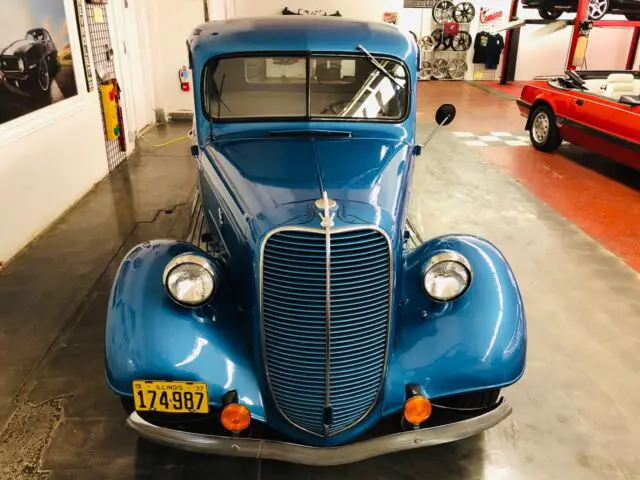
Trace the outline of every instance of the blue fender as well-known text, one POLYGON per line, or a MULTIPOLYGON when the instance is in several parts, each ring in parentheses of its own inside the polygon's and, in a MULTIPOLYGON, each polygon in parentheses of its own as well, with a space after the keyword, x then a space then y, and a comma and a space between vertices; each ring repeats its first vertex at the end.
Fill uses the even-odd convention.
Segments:
POLYGON ((206 382, 208 389, 210 405, 219 407, 224 393, 235 388, 239 394, 239 401, 247 406, 256 420, 265 420, 263 401, 253 370, 240 323, 244 321, 240 312, 234 306, 231 289, 221 290, 208 305, 197 309, 190 309, 177 305, 167 294, 162 281, 163 272, 168 262, 176 255, 187 252, 202 252, 194 245, 179 241, 160 240, 139 244, 127 254, 119 269, 112 289, 107 316, 105 361, 107 381, 112 390, 122 396, 132 396, 132 381, 141 379, 150 380, 158 379, 206 382))
POLYGON ((483 239, 466 235, 449 235, 436 238, 405 254, 400 289, 396 332, 391 352, 386 384, 383 415, 398 411, 405 401, 405 386, 409 383, 420 384, 429 397, 434 398, 477 390, 507 386, 517 381, 524 373, 526 350, 526 329, 524 308, 515 278, 507 262, 497 248, 483 239), (468 291, 454 301, 442 303, 434 301, 424 294, 422 280, 426 261, 444 250, 452 250, 466 256, 474 272, 468 291))

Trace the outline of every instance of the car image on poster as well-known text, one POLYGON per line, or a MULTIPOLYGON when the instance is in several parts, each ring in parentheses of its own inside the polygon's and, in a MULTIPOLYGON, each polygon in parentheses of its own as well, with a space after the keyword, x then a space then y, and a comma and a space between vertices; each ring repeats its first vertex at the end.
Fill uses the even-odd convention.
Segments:
POLYGON ((13 2, 6 0, 0 0, 3 13, 0 23, 0 124, 4 123, 77 94, 70 43, 67 28, 67 20, 65 16, 63 0, 32 0, 28 2, 13 2))

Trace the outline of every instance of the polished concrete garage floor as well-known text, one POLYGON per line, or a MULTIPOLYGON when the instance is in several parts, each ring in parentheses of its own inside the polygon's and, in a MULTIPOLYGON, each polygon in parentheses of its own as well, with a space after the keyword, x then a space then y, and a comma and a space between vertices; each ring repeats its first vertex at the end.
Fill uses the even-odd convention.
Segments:
MULTIPOLYGON (((103 378, 103 339, 106 307, 111 283, 120 259, 135 243, 158 237, 183 237, 194 189, 194 165, 184 142, 156 150, 143 142, 137 154, 102 182, 0 273, 0 479, 173 479, 182 478, 321 479, 627 479, 640 479, 640 296, 640 175, 566 145, 557 155, 539 155, 529 146, 513 146, 487 139, 488 146, 472 146, 469 135, 501 138, 495 133, 525 135, 513 101, 505 94, 495 95, 469 84, 432 82, 420 87, 420 134, 428 133, 435 104, 449 100, 458 105, 459 118, 436 138, 417 164, 412 199, 413 217, 425 237, 456 231, 486 236, 500 247, 516 271, 528 313, 529 353, 525 378, 504 392, 515 411, 509 419, 483 435, 448 445, 394 454, 347 466, 325 469, 294 466, 277 462, 200 456, 169 450, 141 441, 126 428, 118 400, 108 391, 103 378)), ((190 126, 179 125, 151 132, 151 142, 180 137, 190 126)))

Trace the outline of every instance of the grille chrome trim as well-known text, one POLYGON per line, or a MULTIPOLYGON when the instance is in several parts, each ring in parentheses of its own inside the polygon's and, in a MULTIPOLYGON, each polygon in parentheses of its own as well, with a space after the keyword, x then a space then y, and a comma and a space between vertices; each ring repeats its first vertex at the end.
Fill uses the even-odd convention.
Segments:
MULTIPOLYGON (((386 342, 383 359, 383 365, 380 384, 374 398, 366 411, 356 420, 326 436, 334 436, 356 425, 366 418, 376 405, 380 397, 387 371, 389 352, 391 340, 391 330, 393 306, 394 258, 391 240, 387 232, 375 225, 363 224, 354 226, 330 228, 330 233, 337 234, 366 230, 374 231, 382 235, 385 240, 388 249, 389 267, 388 303, 387 316, 386 342)), ((264 253, 267 242, 273 236, 282 232, 300 232, 313 233, 321 235, 325 232, 325 228, 318 228, 298 226, 282 226, 269 231, 264 237, 260 247, 258 287, 259 291, 260 317, 260 331, 262 355, 265 365, 264 370, 268 388, 275 407, 282 418, 293 426, 309 434, 319 437, 323 436, 295 423, 284 413, 276 399, 270 377, 267 358, 266 335, 264 313, 264 288, 263 284, 264 270, 264 253)), ((325 385, 328 393, 330 385, 325 385)))

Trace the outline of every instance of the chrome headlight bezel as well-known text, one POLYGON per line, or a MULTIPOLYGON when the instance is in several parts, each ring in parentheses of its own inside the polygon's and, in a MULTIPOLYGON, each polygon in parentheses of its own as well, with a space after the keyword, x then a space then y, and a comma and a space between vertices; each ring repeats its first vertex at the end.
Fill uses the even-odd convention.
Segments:
POLYGON ((18 68, 18 70, 22 73, 26 70, 26 66, 24 61, 22 58, 18 58, 17 62, 18 68))
POLYGON ((461 254, 454 251, 448 250, 438 253, 430 258, 423 269, 421 281, 423 291, 425 295, 435 301, 443 303, 452 301, 461 297, 468 289, 471 284, 473 276, 473 271, 470 262, 461 254), (437 296, 432 292, 430 292, 427 283, 427 275, 431 269, 440 264, 452 262, 463 268, 466 272, 467 276, 467 281, 463 288, 455 295, 448 297, 437 296))
POLYGON ((196 308, 203 305, 213 298, 217 290, 218 284, 218 275, 212 262, 203 255, 196 253, 188 252, 176 256, 168 263, 164 270, 162 282, 170 298, 178 304, 185 307, 192 308, 196 308), (186 265, 195 266, 201 268, 201 274, 210 276, 212 285, 211 290, 208 294, 197 301, 187 301, 183 298, 179 298, 171 289, 168 283, 171 275, 177 273, 178 269, 186 265))

